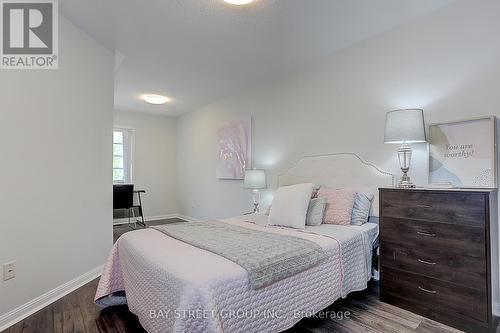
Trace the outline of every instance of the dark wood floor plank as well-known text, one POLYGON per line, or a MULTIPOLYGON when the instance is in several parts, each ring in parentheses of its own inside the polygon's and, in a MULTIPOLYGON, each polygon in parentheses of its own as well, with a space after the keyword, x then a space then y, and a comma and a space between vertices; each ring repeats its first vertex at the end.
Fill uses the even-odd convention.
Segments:
POLYGON ((52 318, 53 314, 49 306, 36 313, 25 321, 21 332, 26 333, 49 332, 53 332, 53 323, 52 318))
POLYGON ((352 301, 354 302, 364 304, 368 309, 378 311, 389 314, 398 320, 402 319, 407 322, 407 326, 416 328, 421 323, 424 318, 417 314, 412 313, 406 310, 384 303, 380 302, 378 296, 376 297, 371 297, 363 299, 356 299, 352 301))
POLYGON ((398 322, 397 321, 387 320, 382 317, 373 314, 366 310, 365 308, 357 306, 349 301, 343 301, 339 307, 332 309, 337 313, 341 312, 345 314, 349 314, 349 318, 340 320, 331 319, 323 326, 329 326, 329 328, 342 327, 346 331, 352 328, 354 328, 359 331, 370 332, 399 333, 406 333, 414 331, 410 327, 406 327, 398 322))
POLYGON ((424 318, 424 319, 417 329, 416 332, 421 333, 461 333, 461 331, 456 329, 434 321, 424 318))
POLYGON ((380 316, 372 313, 355 305, 351 305, 346 307, 345 309, 350 311, 354 320, 362 322, 368 324, 372 328, 379 331, 389 333, 407 333, 414 332, 414 329, 408 326, 405 326, 403 322, 393 320, 389 320, 385 317, 380 316))
POLYGON ((23 329, 24 321, 22 321, 12 326, 3 332, 6 333, 22 333, 23 329))
POLYGON ((422 320, 421 318, 416 318, 412 316, 407 316, 406 314, 403 316, 394 314, 391 308, 385 308, 369 305, 357 300, 352 300, 349 307, 355 309, 361 313, 368 313, 375 318, 392 323, 396 323, 401 326, 408 330, 415 330, 420 324, 422 320))
POLYGON ((318 327, 319 331, 313 331, 316 332, 333 332, 333 331, 341 333, 356 333, 360 332, 373 333, 385 333, 385 331, 376 329, 370 325, 370 323, 365 322, 353 318, 345 320, 329 321, 325 321, 322 326, 318 327))
POLYGON ((112 333, 117 332, 117 329, 115 325, 109 315, 106 315, 107 310, 103 310, 100 316, 96 318, 96 324, 99 330, 99 332, 106 333, 112 333))
POLYGON ((63 331, 63 317, 62 312, 55 312, 54 310, 53 315, 53 321, 54 333, 62 333, 63 331))

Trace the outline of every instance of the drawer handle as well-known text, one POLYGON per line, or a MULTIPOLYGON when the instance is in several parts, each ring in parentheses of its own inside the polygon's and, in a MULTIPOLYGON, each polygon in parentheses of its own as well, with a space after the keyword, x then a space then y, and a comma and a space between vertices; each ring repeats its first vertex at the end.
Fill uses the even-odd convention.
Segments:
POLYGON ((437 292, 438 291, 430 290, 426 289, 419 286, 418 285, 418 289, 424 292, 432 294, 436 294, 437 292))
POLYGON ((416 206, 419 208, 428 209, 430 209, 433 207, 430 205, 420 204, 416 206))
POLYGON ((419 259, 418 260, 419 262, 427 265, 435 265, 438 263, 434 262, 431 262, 419 259))
POLYGON ((432 237, 436 237, 436 234, 435 233, 425 232, 417 232, 418 235, 432 237))

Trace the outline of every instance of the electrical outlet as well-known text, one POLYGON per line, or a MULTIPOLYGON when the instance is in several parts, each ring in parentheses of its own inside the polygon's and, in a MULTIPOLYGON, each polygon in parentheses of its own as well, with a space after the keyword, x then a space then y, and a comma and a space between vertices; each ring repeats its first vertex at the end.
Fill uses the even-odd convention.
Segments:
POLYGON ((3 280, 6 281, 15 278, 16 269, 16 265, 15 261, 13 261, 3 264, 3 280))

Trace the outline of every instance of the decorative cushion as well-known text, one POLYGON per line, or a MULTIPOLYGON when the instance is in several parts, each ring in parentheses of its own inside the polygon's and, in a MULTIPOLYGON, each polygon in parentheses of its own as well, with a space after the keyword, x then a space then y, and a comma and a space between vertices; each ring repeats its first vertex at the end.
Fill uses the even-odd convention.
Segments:
POLYGON ((325 198, 327 201, 327 206, 323 223, 328 224, 347 225, 351 225, 352 212, 356 195, 357 192, 352 190, 333 190, 321 189, 318 193, 318 198, 325 198))
POLYGON ((268 220, 270 225, 282 226, 300 229, 304 229, 305 225, 306 217, 314 185, 310 182, 305 184, 301 184, 289 186, 281 187, 278 189, 274 197, 268 220))
POLYGON ((353 204, 351 223, 353 225, 362 225, 368 222, 369 217, 373 199, 374 199, 374 195, 370 193, 357 192, 355 197, 354 206, 353 204))
MULTIPOLYGON (((314 185, 313 190, 311 195, 311 199, 317 198, 317 195, 319 190, 321 186, 319 185, 314 185)), ((270 211, 272 206, 272 202, 267 208, 264 214, 268 216, 270 215, 270 211)))
POLYGON ((324 198, 315 198, 310 201, 308 210, 306 218, 306 225, 309 226, 318 226, 322 224, 327 204, 327 200, 324 198))

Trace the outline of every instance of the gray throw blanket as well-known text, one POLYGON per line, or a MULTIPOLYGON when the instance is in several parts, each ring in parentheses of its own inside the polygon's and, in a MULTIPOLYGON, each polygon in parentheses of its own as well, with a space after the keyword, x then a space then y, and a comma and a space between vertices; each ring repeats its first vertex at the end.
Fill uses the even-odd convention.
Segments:
POLYGON ((236 263, 248 272, 253 289, 259 289, 308 269, 326 258, 326 254, 320 246, 313 242, 296 237, 265 232, 233 225, 217 221, 211 222, 198 222, 178 223, 152 227, 171 237, 202 249, 212 252, 236 263))

